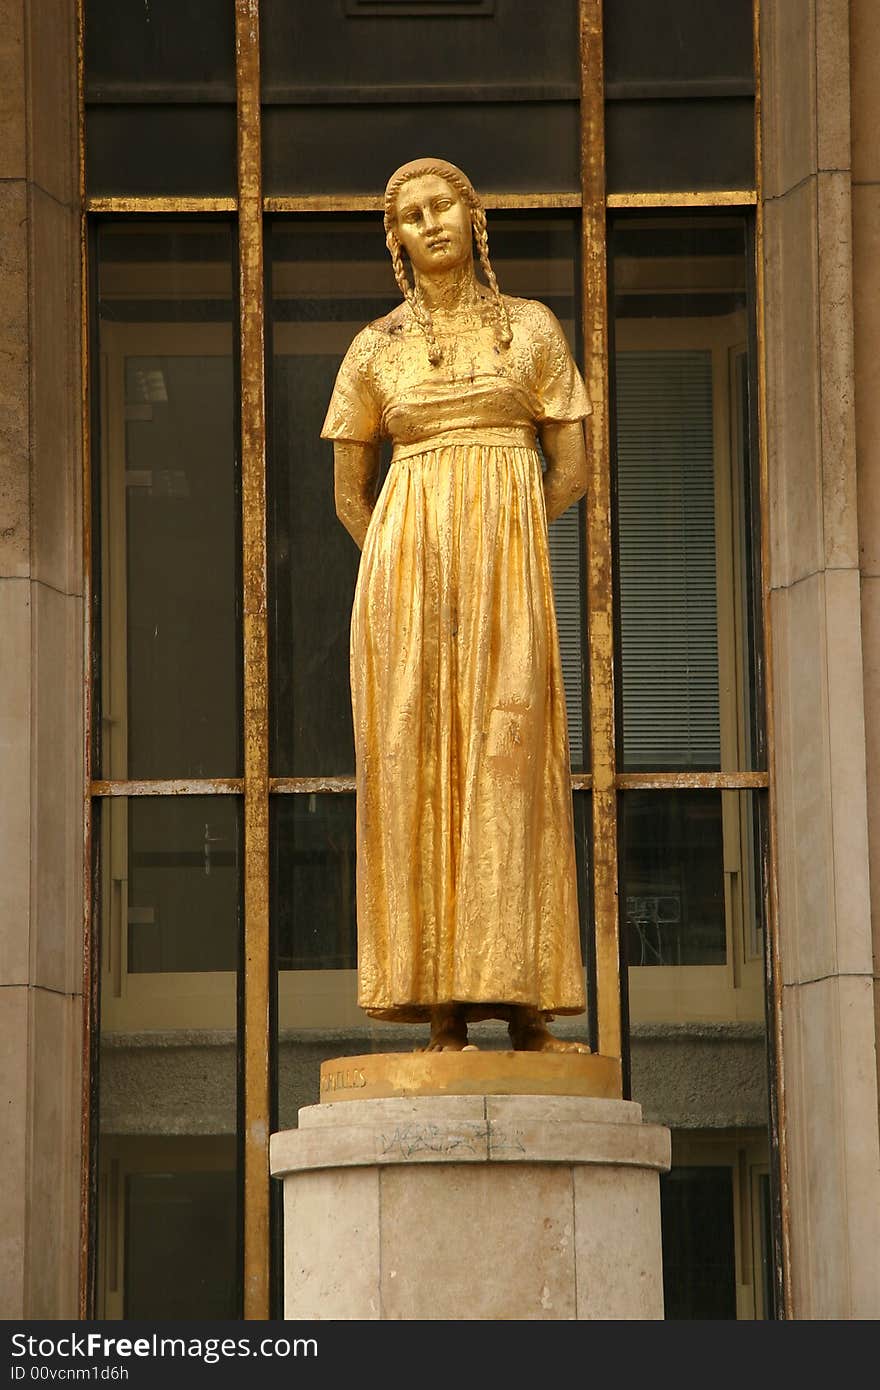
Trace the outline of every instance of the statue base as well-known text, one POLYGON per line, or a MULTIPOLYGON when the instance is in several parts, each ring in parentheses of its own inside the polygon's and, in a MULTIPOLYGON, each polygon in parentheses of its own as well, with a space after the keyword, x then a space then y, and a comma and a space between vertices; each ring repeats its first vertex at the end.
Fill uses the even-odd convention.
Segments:
MULTIPOLYGON (((406 1320, 655 1319, 663 1317, 659 1174, 670 1166, 669 1130, 643 1124, 638 1104, 593 1096, 489 1093, 391 1096, 366 1099, 353 1096, 353 1087, 340 1085, 329 1101, 299 1110, 299 1128, 271 1136, 271 1171, 284 1185, 285 1318, 312 1320, 406 1320)), ((450 1073, 463 1054, 419 1054, 403 1059, 450 1073)), ((591 1063, 596 1058, 560 1054, 543 1061, 591 1063)), ((325 1064, 349 1072, 370 1057, 325 1064)), ((525 1069, 541 1056, 520 1054, 525 1069)), ((483 1054, 497 1062, 511 1054, 483 1054)), ((464 1054, 466 1068, 475 1054, 464 1054)))
POLYGON ((475 1095, 563 1095, 614 1099, 621 1093, 620 1060, 596 1054, 474 1050, 455 1052, 418 1052, 370 1054, 334 1059, 324 1062, 320 1070, 320 1100, 331 1101, 416 1096, 475 1095))

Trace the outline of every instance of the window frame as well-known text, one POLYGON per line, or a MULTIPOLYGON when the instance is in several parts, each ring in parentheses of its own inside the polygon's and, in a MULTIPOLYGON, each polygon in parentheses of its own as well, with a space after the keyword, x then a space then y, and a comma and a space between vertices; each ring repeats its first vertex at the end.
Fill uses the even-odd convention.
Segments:
MULTIPOLYGON (((240 794, 244 801, 244 984, 241 1107, 244 1137, 244 1317, 270 1317, 270 1273, 268 1141, 274 1114, 268 1025, 273 1003, 269 902, 269 797, 310 791, 351 793, 352 778, 272 778, 269 769, 266 507, 266 407, 264 225, 269 214, 379 210, 382 199, 362 196, 263 197, 261 169, 259 18, 254 0, 229 0, 235 7, 238 165, 237 193, 232 197, 88 197, 81 157, 83 306, 84 554, 87 590, 85 644, 87 698, 84 845, 87 881, 85 975, 87 1053, 96 1050, 100 963, 96 948, 100 876, 94 869, 99 836, 93 833, 94 803, 139 795, 240 794), (232 216, 238 245, 239 316, 237 326, 241 399, 244 765, 242 777, 147 782, 103 777, 94 760, 99 738, 92 641, 100 635, 97 537, 90 448, 99 423, 94 414, 94 338, 89 335, 88 285, 94 273, 89 227, 95 216, 131 216, 232 216)), ((579 0, 581 75, 581 187, 558 194, 497 194, 484 200, 488 208, 582 208, 582 327, 593 412, 588 424, 590 472, 586 511, 590 771, 572 776, 573 788, 592 791, 593 823, 592 863, 599 1051, 626 1058, 618 893, 618 793, 628 788, 751 791, 769 795, 770 857, 767 922, 771 1050, 779 1076, 780 978, 776 956, 776 892, 773 871, 773 790, 770 771, 705 773, 622 773, 616 755, 613 561, 612 557, 608 348, 607 215, 616 208, 757 208, 754 253, 757 288, 757 362, 761 514, 767 516, 766 425, 764 404, 760 72, 757 38, 760 0, 753 0, 756 97, 756 183, 754 188, 607 195, 604 158, 603 0, 579 0)), ((765 662, 770 650, 766 528, 762 528, 763 583, 761 597, 765 662)), ((91 1225, 95 1199, 87 1163, 82 1194, 86 1233, 91 1225)), ((82 1317, 90 1316, 95 1265, 82 1283, 82 1317)), ((772 768, 772 682, 767 681, 768 768, 772 768)), ((84 79, 80 38, 80 143, 84 146, 84 79)), ((785 1141, 780 1096, 774 1114, 776 1144, 785 1141)), ((87 1128, 94 1097, 88 1082, 84 1093, 87 1128)), ((750 956, 758 967, 757 942, 750 956)))

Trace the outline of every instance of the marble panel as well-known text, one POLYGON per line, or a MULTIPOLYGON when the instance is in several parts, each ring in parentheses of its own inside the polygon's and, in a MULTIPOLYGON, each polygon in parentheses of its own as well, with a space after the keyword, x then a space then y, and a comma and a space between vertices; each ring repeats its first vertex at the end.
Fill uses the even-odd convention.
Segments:
POLYGON ((835 946, 832 960, 844 975, 872 971, 871 919, 868 844, 865 724, 859 575, 857 570, 829 570, 825 576, 827 696, 834 889, 834 924, 835 946))
POLYGON ((28 1207, 27 1316, 33 1319, 75 1319, 78 1315, 81 1072, 83 1013, 82 998, 39 988, 31 990, 31 1099, 28 1207))
POLYGON ((27 191, 23 181, 0 181, 0 286, 2 290, 3 313, 0 317, 0 576, 23 577, 29 574, 30 537, 29 514, 29 394, 28 359, 29 345, 27 235, 27 191))
POLYGON ((765 248, 766 296, 766 348, 768 433, 770 580, 774 587, 790 583, 821 568, 823 552, 823 519, 819 379, 819 318, 818 257, 816 245, 816 183, 812 179, 781 199, 767 204, 765 248))
POLYGON ((850 0, 815 0, 817 162, 820 170, 848 170, 851 164, 850 95, 850 0))
MULTIPOLYGON (((854 352, 860 566, 864 574, 880 575, 880 184, 853 188, 852 203, 853 237, 853 288, 854 352)), ((880 82, 875 84, 880 93, 880 82)))
POLYGON ((861 583, 861 612, 863 675, 865 707, 867 805, 874 961, 880 965, 880 578, 863 577, 861 583))
POLYGON ((861 182, 880 181, 880 140, 876 137, 880 126, 880 84, 877 80, 877 73, 880 66, 880 8, 875 0, 850 0, 849 7, 851 64, 852 72, 851 102, 852 108, 852 170, 854 180, 861 182))
POLYGON ((820 318, 819 364, 820 378, 824 556, 826 565, 835 567, 858 564, 858 532, 856 478, 853 341, 852 214, 849 173, 824 173, 817 179, 819 304, 820 318))
POLYGON ((32 192, 30 237, 32 273, 31 325, 32 460, 31 503, 33 576, 66 593, 83 593, 81 512, 82 502, 79 247, 77 214, 36 188, 32 192))
POLYGON ((784 989, 783 1040, 786 1079, 794 1314, 797 1319, 848 1319, 880 1316, 880 1166, 877 1129, 877 1081, 872 986, 869 978, 827 979, 784 989))
POLYGON ((783 978, 787 983, 834 971, 835 921, 826 662, 825 576, 815 575, 772 596, 772 625, 774 646, 779 909, 780 948, 783 978))
POLYGON ((574 1223, 572 1173, 566 1165, 509 1167, 490 1164, 441 1166, 393 1167, 381 1171, 381 1293, 383 1318, 444 1320, 571 1319, 576 1317, 574 1265, 574 1223))
POLYGON ((659 1187, 659 1174, 638 1170, 626 1172, 596 1167, 577 1167, 574 1173, 577 1270, 577 1318, 597 1320, 655 1320, 663 1318, 663 1295, 659 1187))
POLYGON ((285 1227, 284 1256, 285 1278, 285 1317, 289 1319, 374 1320, 380 1317, 379 1284, 380 1257, 379 1214, 379 1172, 375 1167, 337 1172, 330 1170, 302 1173, 284 1181, 285 1227))
POLYGON ((29 0, 26 9, 28 31, 27 35, 29 108, 28 137, 31 180, 61 203, 71 205, 78 199, 78 124, 76 78, 76 7, 67 0, 29 0))
POLYGON ((815 20, 813 4, 800 0, 781 0, 774 4, 761 6, 761 45, 764 118, 764 172, 765 192, 768 197, 777 197, 798 184, 814 172, 817 166, 815 20))
POLYGON ((82 990, 83 797, 82 698, 83 681, 82 601, 39 583, 31 585, 33 609, 33 664, 31 886, 30 894, 33 982, 69 994, 82 990))
POLYGON ((0 1171, 3 1175, 5 1198, 0 1205, 0 1318, 7 1320, 25 1316, 24 1278, 26 1221, 25 1204, 27 1161, 28 1085, 28 989, 23 986, 11 986, 0 989, 0 1034, 4 1041, 0 1053, 0 1094, 3 1098, 4 1123, 0 1128, 0 1171))
POLYGON ((0 0, 0 179, 20 179, 26 177, 25 100, 25 69, 23 21, 24 0, 0 0))
POLYGON ((0 579, 0 631, 4 645, 0 666, 0 785, 3 789, 0 806, 0 982, 8 984, 26 983, 30 976, 30 858, 31 666, 31 584, 25 579, 0 579))

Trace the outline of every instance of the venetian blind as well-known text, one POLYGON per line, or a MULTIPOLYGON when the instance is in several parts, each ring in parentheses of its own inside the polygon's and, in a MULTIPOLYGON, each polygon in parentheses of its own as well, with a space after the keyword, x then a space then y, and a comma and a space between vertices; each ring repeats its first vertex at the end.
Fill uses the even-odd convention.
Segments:
POLYGON ((616 358, 618 502, 624 765, 628 768, 719 768, 720 746, 714 488, 712 367, 710 351, 621 351, 616 358))

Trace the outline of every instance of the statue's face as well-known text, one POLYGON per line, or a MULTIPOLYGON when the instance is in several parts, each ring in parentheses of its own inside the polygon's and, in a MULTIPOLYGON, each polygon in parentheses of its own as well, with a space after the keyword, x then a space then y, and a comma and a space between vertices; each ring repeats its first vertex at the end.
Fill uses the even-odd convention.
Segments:
POLYGON ((421 175, 405 183, 397 196, 396 211, 397 235, 415 270, 422 274, 450 270, 463 264, 472 256, 472 227, 469 207, 457 190, 437 175, 421 175))

